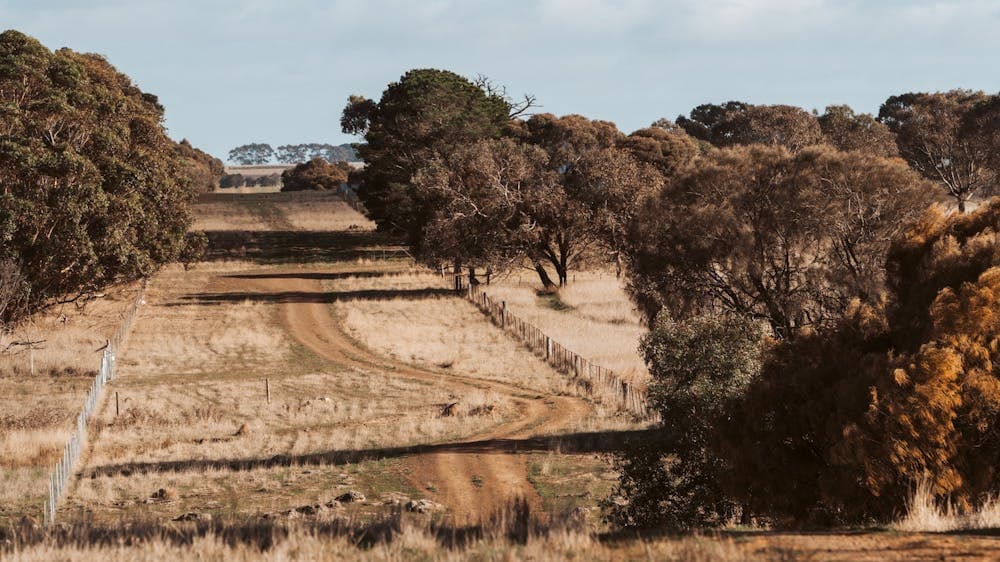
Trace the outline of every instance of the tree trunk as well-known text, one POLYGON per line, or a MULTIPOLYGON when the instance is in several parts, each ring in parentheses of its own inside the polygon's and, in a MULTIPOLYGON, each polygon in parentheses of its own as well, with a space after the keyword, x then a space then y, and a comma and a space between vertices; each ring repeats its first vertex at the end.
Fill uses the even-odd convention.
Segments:
POLYGON ((547 272, 540 262, 536 261, 534 263, 534 267, 544 287, 544 291, 548 293, 555 293, 558 289, 549 276, 547 272))
POLYGON ((559 263, 557 265, 557 272, 559 276, 561 287, 566 286, 568 279, 568 270, 569 248, 568 243, 562 243, 560 247, 559 263))
POLYGON ((559 263, 555 264, 556 271, 559 279, 559 286, 563 287, 567 285, 568 277, 568 272, 567 257, 565 254, 560 257, 559 263))
POLYGON ((958 200, 958 211, 961 215, 966 213, 966 198, 964 197, 959 197, 958 200))
POLYGON ((476 272, 474 267, 468 267, 468 280, 470 286, 474 286, 480 284, 476 276, 476 272))

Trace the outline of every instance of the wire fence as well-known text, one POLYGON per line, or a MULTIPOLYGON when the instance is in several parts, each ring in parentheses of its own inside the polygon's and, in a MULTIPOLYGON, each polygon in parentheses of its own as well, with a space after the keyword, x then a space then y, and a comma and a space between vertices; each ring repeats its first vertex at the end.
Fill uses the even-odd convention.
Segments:
POLYGON ((477 285, 466 285, 461 276, 455 276, 455 288, 490 318, 494 324, 515 336, 529 349, 544 358, 546 362, 562 373, 569 374, 586 388, 590 394, 612 402, 619 410, 627 412, 641 419, 648 419, 653 415, 648 405, 646 392, 625 381, 609 369, 596 364, 557 343, 535 326, 527 322, 508 311, 505 301, 498 302, 490 297, 477 285))
POLYGON ((55 522, 57 505, 65 496, 70 480, 85 444, 89 421, 99 402, 104 386, 116 376, 116 352, 126 338, 145 295, 147 281, 143 280, 136 298, 126 311, 116 332, 108 342, 102 353, 100 369, 88 390, 82 411, 77 415, 75 431, 64 448, 62 457, 54 466, 49 478, 48 497, 44 505, 43 521, 47 527, 55 522))
POLYGON ((354 188, 347 184, 341 184, 338 189, 338 195, 351 207, 356 211, 362 214, 366 214, 365 209, 358 196, 354 188))

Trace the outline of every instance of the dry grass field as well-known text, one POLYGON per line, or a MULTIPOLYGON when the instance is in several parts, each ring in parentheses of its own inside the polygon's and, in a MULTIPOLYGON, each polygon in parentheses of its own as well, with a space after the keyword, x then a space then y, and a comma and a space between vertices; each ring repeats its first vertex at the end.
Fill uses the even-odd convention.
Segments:
POLYGON ((646 330, 624 291, 621 282, 611 271, 585 271, 572 274, 570 283, 556 295, 541 294, 537 276, 532 272, 524 271, 499 277, 482 289, 495 300, 506 301, 509 310, 535 326, 563 345, 597 364, 612 370, 624 379, 644 385, 648 379, 648 372, 638 350, 639 340, 646 330))
POLYGON ((87 390, 100 366, 102 348, 111 334, 116 330, 122 315, 137 296, 138 284, 111 288, 102 298, 83 304, 67 304, 56 307, 36 316, 14 333, 2 338, 0 350, 8 350, 0 355, 0 523, 25 513, 39 513, 46 491, 48 472, 59 457, 72 431, 87 390), (40 342, 32 346, 10 346, 12 342, 40 342))
POLYGON ((328 231, 371 230, 375 225, 363 216, 355 212, 334 193, 310 191, 279 193, 269 188, 245 188, 246 194, 231 190, 201 195, 194 207, 196 219, 193 228, 197 230, 216 231, 263 231, 286 230, 328 231))
MULTIPOLYGON (((199 225, 213 242, 212 259, 189 270, 169 266, 150 280, 145 303, 119 360, 119 377, 108 387, 67 500, 60 505, 57 531, 46 533, 17 519, 39 513, 48 465, 61 446, 88 379, 67 370, 76 365, 97 367, 96 350, 112 331, 134 288, 125 286, 82 311, 68 310, 65 323, 53 314, 35 319, 32 335, 60 345, 36 353, 36 375, 26 374, 23 353, 0 368, 0 475, 0 557, 4 560, 467 560, 938 560, 942 554, 967 560, 995 559, 1000 540, 988 534, 927 534, 912 531, 969 528, 970 522, 928 507, 886 532, 792 533, 738 530, 712 535, 669 536, 614 534, 602 524, 597 506, 616 480, 606 456, 648 430, 590 397, 486 319, 473 305, 449 291, 450 280, 415 266, 386 240, 371 233, 371 223, 329 194, 204 195, 197 208, 199 225)), ((557 299, 537 295, 532 277, 497 279, 486 291, 565 345, 639 381, 646 376, 635 347, 643 330, 613 275, 580 272, 557 299)))

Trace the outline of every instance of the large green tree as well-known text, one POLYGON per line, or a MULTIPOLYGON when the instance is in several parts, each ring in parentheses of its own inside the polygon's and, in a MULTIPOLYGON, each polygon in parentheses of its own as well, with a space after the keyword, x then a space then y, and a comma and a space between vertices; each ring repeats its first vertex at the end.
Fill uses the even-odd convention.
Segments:
POLYGON ((418 171, 436 159, 446 159, 457 149, 480 141, 500 137, 509 125, 511 106, 503 96, 489 93, 469 80, 452 72, 432 69, 418 69, 410 71, 388 86, 377 103, 359 96, 352 96, 344 110, 342 125, 345 132, 363 135, 365 142, 359 145, 358 152, 367 165, 359 195, 369 214, 380 229, 404 233, 414 248, 420 251, 425 227, 432 215, 437 201, 432 193, 419 189, 413 180, 418 171))
POLYGON ((194 195, 174 142, 167 137, 162 121, 164 113, 155 96, 143 92, 99 55, 80 54, 64 48, 53 53, 32 38, 14 30, 0 33, 0 262, 13 263, 29 287, 27 311, 57 300, 83 297, 109 284, 150 274, 160 264, 175 258, 183 248, 185 233, 190 222, 189 203, 194 195))

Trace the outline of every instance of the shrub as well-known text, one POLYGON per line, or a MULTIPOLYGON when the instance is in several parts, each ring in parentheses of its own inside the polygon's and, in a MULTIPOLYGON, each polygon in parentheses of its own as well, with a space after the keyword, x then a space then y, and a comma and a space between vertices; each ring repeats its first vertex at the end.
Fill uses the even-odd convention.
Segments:
POLYGON ((771 343, 761 358, 759 375, 748 375, 754 363, 732 320, 674 323, 660 318, 642 346, 654 380, 649 395, 665 421, 656 439, 618 459, 620 502, 609 502, 609 516, 622 525, 661 523, 677 526, 719 523, 738 508, 745 516, 763 517, 782 525, 863 523, 889 520, 903 512, 914 487, 920 482, 942 504, 954 503, 960 510, 972 509, 1000 492, 1000 371, 1000 199, 995 199, 970 215, 945 215, 935 207, 891 245, 882 273, 884 292, 866 300, 856 299, 834 324, 771 343))
POLYGON ((1000 455, 1000 385, 995 367, 1000 361, 1000 202, 995 200, 971 216, 947 216, 932 211, 892 246, 886 268, 889 290, 884 302, 857 304, 835 329, 781 344, 767 358, 759 380, 722 426, 718 450, 729 452, 730 492, 753 509, 797 521, 822 519, 851 522, 892 517, 904 509, 907 496, 924 479, 931 493, 965 508, 977 504, 1000 489, 996 468, 1000 455))
POLYGON ((314 158, 309 161, 287 170, 281 175, 282 185, 281 191, 320 190, 337 190, 342 184, 347 182, 350 168, 346 163, 338 162, 332 164, 321 158, 314 158))
POLYGON ((225 174, 220 180, 220 188, 232 188, 243 187, 246 183, 246 178, 240 174, 225 174))
POLYGON ((624 526, 664 525, 673 528, 719 524, 733 517, 739 507, 725 495, 723 487, 724 458, 712 447, 713 427, 718 419, 726 415, 729 402, 740 399, 759 372, 764 329, 763 325, 740 318, 698 317, 678 323, 661 313, 652 331, 642 340, 641 348, 653 379, 649 389, 650 402, 664 421, 654 441, 642 443, 615 459, 615 466, 621 476, 613 500, 604 503, 611 521, 624 526))

